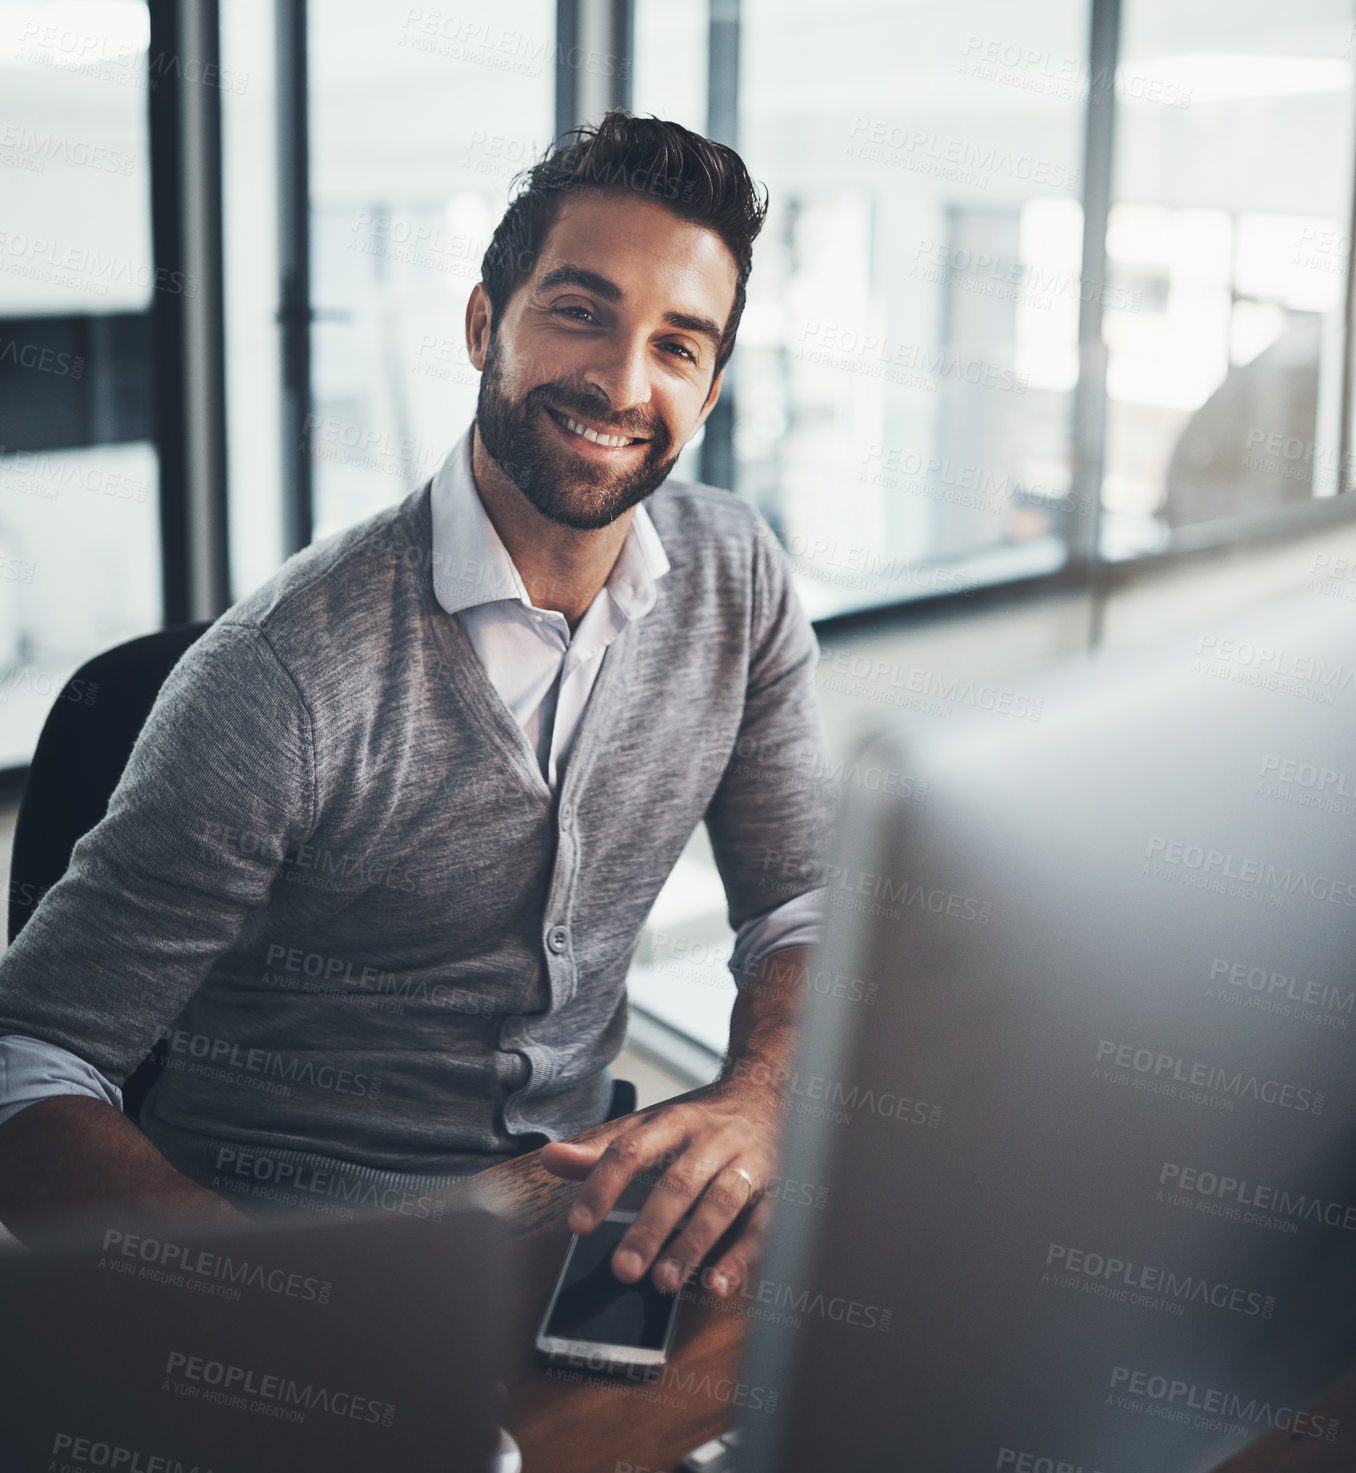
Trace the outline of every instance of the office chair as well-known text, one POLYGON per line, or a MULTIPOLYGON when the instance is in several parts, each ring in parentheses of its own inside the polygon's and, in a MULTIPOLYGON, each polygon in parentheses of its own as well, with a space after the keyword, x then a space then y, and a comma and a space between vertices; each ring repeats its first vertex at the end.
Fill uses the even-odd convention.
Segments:
MULTIPOLYGON (((62 689, 42 728, 22 795, 13 844, 8 919, 8 939, 13 942, 43 894, 64 874, 77 841, 100 821, 161 686, 180 657, 209 626, 208 620, 163 629, 107 650, 83 664, 62 689)), ((150 1087, 164 1068, 168 1048, 161 1042, 126 1079, 123 1088, 124 1113, 135 1122, 150 1087)), ((614 1079, 608 1121, 636 1110, 636 1088, 630 1081, 614 1079)))

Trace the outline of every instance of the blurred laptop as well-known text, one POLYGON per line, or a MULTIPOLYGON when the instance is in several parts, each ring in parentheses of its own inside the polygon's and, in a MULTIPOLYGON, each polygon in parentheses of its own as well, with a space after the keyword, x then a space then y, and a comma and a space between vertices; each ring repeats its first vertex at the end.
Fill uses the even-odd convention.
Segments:
POLYGON ((825 876, 834 905, 816 976, 842 983, 812 987, 787 1120, 781 1196, 768 1247, 743 1300, 751 1323, 742 1378, 776 1408, 741 1414, 736 1467, 761 1473, 820 1473, 829 1468, 1194 1473, 1276 1429, 1311 1455, 1356 1457, 1356 1426, 1301 1409, 1356 1367, 1356 624, 1350 605, 1310 595, 1144 654, 1091 660, 1042 680, 1039 721, 995 715, 898 722, 857 754, 862 767, 927 781, 925 801, 894 799, 903 781, 850 788, 837 865, 825 876))
POLYGON ((116 1470, 127 1473, 452 1473, 487 1473, 499 1444, 497 1379, 509 1379, 512 1281, 504 1225, 487 1209, 461 1209, 436 1219, 426 1207, 423 1220, 391 1212, 343 1223, 292 1218, 224 1234, 136 1226, 115 1210, 84 1223, 59 1247, 0 1253, 0 1367, 7 1409, 0 1434, 0 1464, 10 1473, 116 1470))

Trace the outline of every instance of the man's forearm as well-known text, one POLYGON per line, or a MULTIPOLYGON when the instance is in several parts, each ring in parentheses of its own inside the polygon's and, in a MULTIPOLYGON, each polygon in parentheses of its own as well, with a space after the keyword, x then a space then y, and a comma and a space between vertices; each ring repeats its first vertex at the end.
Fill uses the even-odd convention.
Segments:
POLYGON ((806 946, 783 947, 767 956, 741 984, 731 1014, 729 1048, 717 1082, 763 1091, 771 1090, 780 1095, 789 1083, 796 1042, 801 999, 804 995, 811 948, 806 946))
POLYGON ((190 1180, 171 1165, 143 1133, 110 1104, 82 1095, 59 1095, 31 1104, 0 1125, 0 1219, 14 1234, 30 1244, 48 1226, 100 1204, 116 1204, 143 1214, 240 1222, 245 1216, 220 1196, 190 1180))

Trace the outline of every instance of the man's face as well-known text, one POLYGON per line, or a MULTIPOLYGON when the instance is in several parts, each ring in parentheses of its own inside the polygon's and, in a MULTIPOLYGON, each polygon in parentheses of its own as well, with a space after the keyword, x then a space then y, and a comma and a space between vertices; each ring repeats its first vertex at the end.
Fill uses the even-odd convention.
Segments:
POLYGON ((477 285, 467 314, 471 359, 483 372, 476 419, 486 450, 543 516, 584 530, 605 526, 657 489, 718 398, 719 378, 713 379, 719 339, 733 306, 737 268, 720 236, 646 199, 607 195, 565 202, 549 232, 532 275, 515 290, 492 332, 483 287, 477 285))

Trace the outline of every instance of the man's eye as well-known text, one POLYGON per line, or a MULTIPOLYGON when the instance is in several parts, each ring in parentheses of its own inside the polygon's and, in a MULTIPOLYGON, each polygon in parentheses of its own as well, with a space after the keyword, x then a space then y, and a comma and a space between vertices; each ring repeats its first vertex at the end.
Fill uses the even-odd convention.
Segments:
POLYGON ((590 321, 596 320, 590 310, 579 305, 574 304, 556 308, 555 311, 560 314, 573 316, 573 320, 579 321, 586 319, 590 321), (573 314, 581 314, 574 317, 573 314))
POLYGON ((690 361, 696 363, 696 356, 684 345, 680 343, 670 343, 665 346, 676 350, 690 361))

